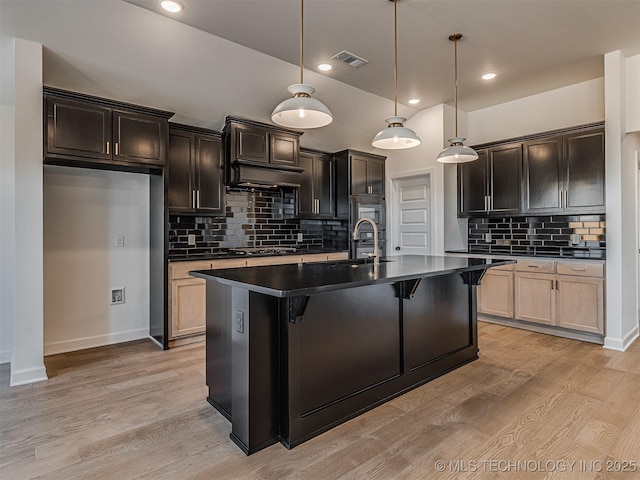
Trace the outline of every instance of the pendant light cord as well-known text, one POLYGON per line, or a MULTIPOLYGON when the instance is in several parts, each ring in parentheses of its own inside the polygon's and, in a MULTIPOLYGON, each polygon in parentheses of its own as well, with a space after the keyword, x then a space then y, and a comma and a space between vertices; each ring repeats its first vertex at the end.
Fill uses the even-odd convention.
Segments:
POLYGON ((304 36, 304 0, 301 0, 301 8, 300 13, 301 11, 300 26, 300 83, 304 85, 303 76, 303 69, 304 47, 304 40, 303 42, 304 36))
POLYGON ((398 94, 398 63, 397 30, 397 0, 393 0, 394 2, 394 86, 394 116, 398 116, 397 110, 398 94))
POLYGON ((459 39, 457 37, 454 41, 454 74, 455 80, 454 84, 455 84, 454 90, 455 106, 455 137, 458 138, 458 72, 457 49, 457 43, 459 39))

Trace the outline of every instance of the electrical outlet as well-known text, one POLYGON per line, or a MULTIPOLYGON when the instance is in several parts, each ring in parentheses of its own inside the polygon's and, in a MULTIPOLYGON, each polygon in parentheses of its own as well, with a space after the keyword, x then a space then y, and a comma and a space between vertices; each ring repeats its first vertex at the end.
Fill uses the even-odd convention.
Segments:
POLYGON ((195 234, 189 234, 188 237, 188 245, 191 246, 195 246, 196 244, 195 234))
POLYGON ((235 314, 235 328, 236 332, 243 334, 244 332, 244 312, 242 311, 236 311, 235 314))
POLYGON ((297 236, 297 241, 299 242, 303 242, 303 233, 298 233, 297 236))
POLYGON ((117 288, 112 288, 111 290, 110 301, 110 305, 123 304, 125 303, 125 288, 123 287, 119 287, 117 288))
POLYGON ((115 238, 115 246, 118 247, 124 247, 124 236, 122 235, 117 235, 115 238))
POLYGON ((487 242, 491 242, 491 233, 485 233, 484 236, 484 241, 487 242))

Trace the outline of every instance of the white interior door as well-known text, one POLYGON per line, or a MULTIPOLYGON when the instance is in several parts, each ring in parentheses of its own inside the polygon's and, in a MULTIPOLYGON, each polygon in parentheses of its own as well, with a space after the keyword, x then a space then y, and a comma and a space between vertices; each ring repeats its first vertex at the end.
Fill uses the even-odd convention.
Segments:
POLYGON ((393 233, 392 238, 393 244, 391 254, 410 254, 427 255, 431 253, 431 225, 430 184, 428 175, 421 175, 413 177, 394 179, 393 197, 391 207, 392 211, 393 233))

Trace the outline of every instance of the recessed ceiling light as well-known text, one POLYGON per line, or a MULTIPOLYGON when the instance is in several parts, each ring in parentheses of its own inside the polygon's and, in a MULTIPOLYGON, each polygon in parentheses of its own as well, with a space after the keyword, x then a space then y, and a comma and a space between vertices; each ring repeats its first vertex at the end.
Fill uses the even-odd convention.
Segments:
POLYGON ((329 71, 333 68, 331 64, 326 63, 322 63, 318 65, 318 69, 322 71, 329 71))
POLYGON ((495 78, 496 77, 496 73, 493 72, 489 72, 485 74, 480 77, 484 80, 491 80, 495 78))
POLYGON ((412 105, 416 105, 416 104, 420 103, 420 99, 414 98, 408 100, 408 103, 412 105))
POLYGON ((165 10, 172 13, 177 13, 183 10, 184 6, 183 5, 180 1, 174 0, 162 0, 160 3, 161 7, 165 10))

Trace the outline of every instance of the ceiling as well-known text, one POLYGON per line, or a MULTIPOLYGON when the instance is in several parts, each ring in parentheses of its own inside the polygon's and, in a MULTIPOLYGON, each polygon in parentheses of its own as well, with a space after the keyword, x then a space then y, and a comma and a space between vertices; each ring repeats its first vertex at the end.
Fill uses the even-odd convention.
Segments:
MULTIPOLYGON (((187 8, 177 16, 162 15, 155 0, 0 0, 0 34, 3 68, 12 36, 43 44, 43 84, 175 112, 171 121, 220 130, 228 114, 270 123, 271 110, 288 96, 286 86, 299 81, 299 2, 295 0, 182 0, 187 8)), ((627 55, 640 53, 640 0, 402 0, 398 5, 399 49, 399 114, 411 119, 419 110, 453 101, 453 45, 448 40, 449 33, 462 32, 464 36, 459 45, 460 109, 470 111, 603 76, 603 53, 622 49, 627 55), (489 69, 499 73, 493 82, 483 82, 478 76, 489 69), (408 98, 419 97, 423 101, 416 107, 405 104, 408 98)), ((333 124, 304 133, 300 145, 333 152, 348 147, 372 152, 371 138, 386 125, 383 120, 393 114, 393 4, 386 0, 306 0, 305 9, 305 81, 316 87, 316 96, 333 111, 333 124), (339 64, 328 74, 319 73, 314 66, 343 48, 371 62, 358 70, 339 64)), ((425 132, 436 149, 441 148, 443 132, 425 132)), ((1 68, 0 78, 5 86, 11 69, 1 68)), ((8 95, 4 86, 0 95, 8 95)))
MULTIPOLYGON (((603 54, 617 49, 635 51, 640 48, 640 1, 622 0, 400 0, 398 4, 399 102, 406 103, 409 98, 421 98, 420 108, 453 101, 453 44, 447 39, 451 33, 460 32, 465 35, 459 44, 459 99, 461 109, 469 111, 601 76, 603 72, 603 54), (499 75, 490 82, 481 80, 480 76, 490 70, 499 75)), ((387 99, 394 99, 393 53, 393 3, 386 0, 306 0, 305 5, 305 66, 314 70, 319 63, 329 61, 335 68, 325 75, 387 99), (346 50, 368 60, 369 64, 357 69, 329 58, 342 50, 346 50)), ((159 5, 159 0, 125 0, 183 23, 299 66, 300 0, 182 0, 185 9, 177 14, 166 13, 159 5)))

